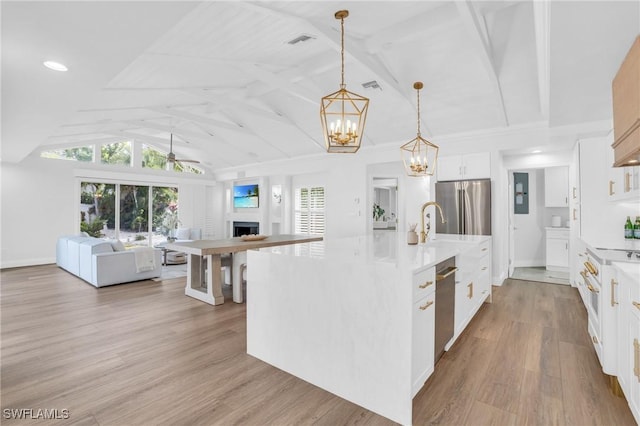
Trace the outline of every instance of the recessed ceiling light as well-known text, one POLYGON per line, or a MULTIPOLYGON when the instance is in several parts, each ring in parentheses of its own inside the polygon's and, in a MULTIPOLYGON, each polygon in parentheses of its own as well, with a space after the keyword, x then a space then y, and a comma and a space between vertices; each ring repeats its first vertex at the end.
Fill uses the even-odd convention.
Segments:
POLYGON ((533 150, 531 153, 535 154, 543 152, 540 150, 533 150))
POLYGON ((63 64, 53 61, 46 61, 42 64, 48 68, 57 71, 59 71, 63 72, 68 70, 68 68, 63 64))

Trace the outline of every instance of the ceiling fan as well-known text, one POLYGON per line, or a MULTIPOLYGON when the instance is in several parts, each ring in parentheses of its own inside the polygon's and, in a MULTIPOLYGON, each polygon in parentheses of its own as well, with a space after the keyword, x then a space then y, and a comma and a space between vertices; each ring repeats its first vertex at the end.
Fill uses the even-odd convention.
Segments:
POLYGON ((174 152, 172 148, 173 144, 173 135, 171 132, 170 137, 170 150, 167 156, 167 168, 168 170, 173 169, 174 164, 177 163, 179 164, 184 163, 199 163, 201 162, 197 160, 183 159, 177 159, 174 152))

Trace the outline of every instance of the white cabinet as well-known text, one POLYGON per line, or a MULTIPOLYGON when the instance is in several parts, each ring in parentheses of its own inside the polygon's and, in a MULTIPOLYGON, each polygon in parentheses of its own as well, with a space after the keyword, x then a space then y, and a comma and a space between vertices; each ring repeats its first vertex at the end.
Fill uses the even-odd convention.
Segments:
POLYGON ((435 333, 435 266, 424 271, 414 274, 412 281, 413 285, 413 302, 412 322, 413 326, 412 335, 412 396, 414 396, 422 387, 434 369, 435 333))
POLYGON ((412 397, 422 388, 427 378, 433 373, 434 366, 435 334, 435 294, 433 291, 430 295, 425 297, 414 303, 412 317, 413 322, 412 343, 412 397))
POLYGON ((612 298, 612 302, 617 302, 619 307, 617 319, 617 347, 616 351, 617 359, 617 373, 618 381, 624 393, 636 422, 640 423, 640 308, 633 303, 640 303, 640 290, 638 284, 638 268, 632 264, 621 266, 615 265, 614 279, 617 283, 617 294, 612 298), (627 273, 635 267, 636 271, 635 275, 627 273))
POLYGON ((443 156, 438 159, 437 172, 437 177, 438 181, 464 180, 489 178, 491 177, 490 152, 483 152, 481 153, 468 154, 452 156, 443 156))
POLYGON ((456 273, 455 303, 454 314, 454 337, 453 342, 469 323, 484 301, 488 299, 491 301, 491 239, 469 249, 456 257, 456 265, 459 269, 456 273))
POLYGON ((557 229, 547 227, 546 230, 546 269, 553 271, 568 271, 569 263, 569 228, 557 229))
POLYGON ((609 201, 615 201, 635 199, 640 199, 640 166, 612 167, 614 159, 614 151, 612 147, 607 147, 607 160, 608 182, 607 193, 609 201))
POLYGON ((560 167, 555 167, 545 168, 545 207, 569 207, 569 168, 565 166, 560 167))

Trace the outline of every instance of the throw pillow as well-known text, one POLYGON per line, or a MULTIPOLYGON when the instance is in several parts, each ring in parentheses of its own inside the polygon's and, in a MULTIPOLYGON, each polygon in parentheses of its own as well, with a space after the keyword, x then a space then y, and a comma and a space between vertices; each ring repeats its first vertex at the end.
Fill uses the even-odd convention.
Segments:
POLYGON ((124 251, 127 249, 125 247, 121 240, 112 240, 114 241, 110 241, 112 247, 115 252, 124 251))
POLYGON ((177 240, 186 240, 190 239, 190 228, 178 228, 175 235, 177 240))

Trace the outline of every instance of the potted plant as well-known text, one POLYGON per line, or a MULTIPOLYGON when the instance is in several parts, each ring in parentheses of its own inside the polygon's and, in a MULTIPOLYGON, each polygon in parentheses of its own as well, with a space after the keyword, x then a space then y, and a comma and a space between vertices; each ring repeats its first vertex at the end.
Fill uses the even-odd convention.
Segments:
POLYGON ((171 242, 176 240, 175 231, 181 223, 178 217, 178 207, 176 203, 170 202, 165 212, 163 220, 163 226, 167 233, 167 240, 171 242))
POLYGON ((385 210, 380 207, 379 204, 375 203, 373 205, 373 218, 375 221, 379 221, 382 220, 385 210))

